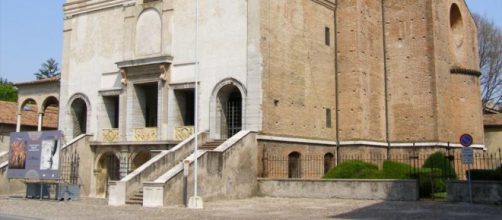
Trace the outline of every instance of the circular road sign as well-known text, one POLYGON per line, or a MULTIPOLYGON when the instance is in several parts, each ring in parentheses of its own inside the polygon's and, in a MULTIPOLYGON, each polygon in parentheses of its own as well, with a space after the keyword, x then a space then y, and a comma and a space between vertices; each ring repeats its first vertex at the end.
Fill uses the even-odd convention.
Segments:
POLYGON ((471 146, 473 143, 473 137, 469 134, 463 134, 460 138, 460 142, 462 146, 467 147, 471 146))

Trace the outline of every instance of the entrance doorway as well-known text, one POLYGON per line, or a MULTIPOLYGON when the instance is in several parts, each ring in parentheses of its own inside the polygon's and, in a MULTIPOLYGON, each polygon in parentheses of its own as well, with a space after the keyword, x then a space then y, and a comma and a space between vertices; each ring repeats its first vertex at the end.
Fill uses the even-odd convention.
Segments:
POLYGON ((220 89, 217 96, 217 123, 219 123, 219 132, 222 139, 226 139, 231 137, 237 133, 242 130, 242 96, 240 91, 235 85, 229 84, 220 89))
POLYGON ((228 100, 226 104, 225 113, 226 122, 227 126, 227 137, 231 137, 239 132, 242 128, 242 98, 239 90, 234 90, 229 96, 228 100))
POLYGON ((107 197, 108 188, 108 181, 115 181, 120 180, 120 161, 113 152, 109 152, 102 155, 99 160, 97 165, 96 184, 96 195, 99 197, 107 197))
POLYGON ((135 91, 136 92, 135 101, 139 108, 133 109, 133 115, 142 115, 141 120, 136 121, 134 127, 140 128, 143 127, 157 127, 157 122, 158 114, 157 116, 158 100, 158 82, 153 83, 135 84, 135 91))

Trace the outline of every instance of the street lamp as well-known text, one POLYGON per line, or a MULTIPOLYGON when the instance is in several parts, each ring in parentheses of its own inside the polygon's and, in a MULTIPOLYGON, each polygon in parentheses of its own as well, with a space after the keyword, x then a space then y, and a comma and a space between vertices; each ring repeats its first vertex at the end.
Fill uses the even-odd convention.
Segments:
POLYGON ((195 0, 196 4, 195 13, 196 20, 195 31, 195 72, 194 70, 195 78, 195 91, 194 118, 195 118, 194 123, 194 131, 195 135, 194 146, 194 172, 193 176, 194 184, 194 192, 193 196, 189 198, 188 208, 193 209, 203 209, 203 202, 202 198, 198 196, 197 188, 198 174, 198 133, 199 129, 198 106, 198 98, 199 100, 198 94, 199 68, 198 45, 199 8, 199 0, 195 0))

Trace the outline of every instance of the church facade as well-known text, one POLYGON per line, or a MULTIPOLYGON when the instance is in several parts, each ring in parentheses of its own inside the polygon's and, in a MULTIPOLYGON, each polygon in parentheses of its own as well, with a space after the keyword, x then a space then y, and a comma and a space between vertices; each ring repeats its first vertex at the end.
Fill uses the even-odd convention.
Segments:
MULTIPOLYGON (((263 176, 269 171, 261 162, 265 158, 279 157, 299 159, 308 156, 335 159, 338 155, 360 153, 381 153, 388 157, 414 149, 425 151, 460 147, 458 137, 465 133, 472 134, 477 149, 484 149, 476 29, 470 12, 463 0, 421 0, 413 1, 391 0, 222 0, 200 1, 199 27, 196 44, 195 1, 176 0, 68 0, 64 6, 64 39, 61 82, 59 126, 68 141, 87 134, 89 153, 85 185, 87 195, 104 196, 108 187, 107 180, 120 180, 158 156, 159 152, 171 149, 194 134, 195 108, 194 99, 198 96, 199 132, 207 132, 206 142, 218 146, 242 131, 255 131, 256 175, 263 176), (199 81, 195 81, 195 48, 198 44, 199 81), (195 94, 196 83, 200 91, 195 94)), ((318 178, 320 174, 309 175, 301 173, 295 177, 318 178)), ((271 177, 292 177, 286 172, 271 177)))

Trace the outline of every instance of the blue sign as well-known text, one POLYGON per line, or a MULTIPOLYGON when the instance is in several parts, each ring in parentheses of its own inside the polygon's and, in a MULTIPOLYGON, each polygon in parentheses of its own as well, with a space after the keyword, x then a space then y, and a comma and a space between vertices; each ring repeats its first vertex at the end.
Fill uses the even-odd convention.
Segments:
POLYGON ((35 179, 39 180, 44 179, 59 179, 59 157, 61 133, 60 131, 46 131, 42 132, 28 132, 10 133, 10 145, 7 177, 11 179, 35 179))
POLYGON ((463 134, 460 138, 460 144, 465 147, 468 147, 472 145, 473 143, 473 137, 471 135, 467 134, 463 134))

